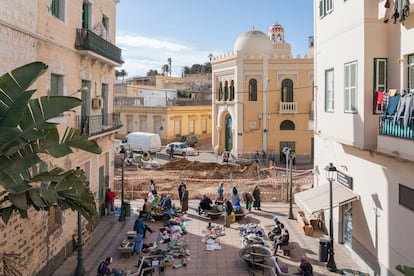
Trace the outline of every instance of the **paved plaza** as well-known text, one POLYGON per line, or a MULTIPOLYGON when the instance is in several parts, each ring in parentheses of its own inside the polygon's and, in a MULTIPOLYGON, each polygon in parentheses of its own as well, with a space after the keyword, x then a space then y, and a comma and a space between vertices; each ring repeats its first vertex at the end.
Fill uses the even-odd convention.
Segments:
MULTIPOLYGON (((319 239, 328 239, 328 236, 320 230, 314 232, 313 236, 306 236, 295 220, 291 220, 287 218, 289 207, 288 203, 272 202, 263 202, 261 211, 253 210, 244 219, 232 224, 230 228, 226 228, 225 235, 219 238, 222 249, 214 251, 206 251, 202 239, 210 221, 212 225, 223 224, 223 217, 213 220, 207 220, 197 215, 196 210, 199 202, 193 199, 189 202, 190 208, 188 213, 184 215, 187 234, 184 236, 188 243, 187 248, 190 252, 190 260, 187 266, 176 269, 167 266, 164 271, 165 275, 272 275, 267 271, 263 274, 261 270, 253 269, 238 255, 242 245, 237 227, 246 223, 255 223, 264 228, 274 225, 272 218, 277 215, 290 232, 290 240, 294 247, 290 256, 283 256, 280 250, 277 259, 280 267, 289 269, 284 275, 292 275, 296 272, 299 265, 301 256, 306 256, 313 266, 314 275, 365 275, 351 257, 347 248, 343 245, 335 244, 335 258, 339 273, 329 272, 326 267, 326 262, 319 262, 319 239)), ((102 260, 109 256, 113 257, 112 268, 132 272, 137 272, 138 255, 132 255, 127 258, 119 255, 117 249, 127 232, 132 230, 137 215, 136 210, 143 205, 141 200, 131 202, 132 215, 123 222, 119 222, 117 216, 102 217, 100 223, 96 229, 92 238, 84 247, 83 259, 87 275, 96 275, 97 267, 102 260)), ((76 252, 62 264, 53 275, 58 276, 64 276, 73 275, 77 262, 76 252)), ((144 243, 154 242, 158 236, 158 228, 162 226, 161 222, 145 222, 156 231, 152 233, 147 233, 144 243)), ((297 209, 294 205, 294 215, 297 209)))

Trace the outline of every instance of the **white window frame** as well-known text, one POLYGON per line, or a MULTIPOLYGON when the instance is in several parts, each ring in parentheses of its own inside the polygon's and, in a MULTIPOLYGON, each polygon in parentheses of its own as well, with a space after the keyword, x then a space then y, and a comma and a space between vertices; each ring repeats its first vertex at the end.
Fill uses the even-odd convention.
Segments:
POLYGON ((181 120, 176 120, 175 123, 175 135, 176 137, 180 137, 181 135, 181 120))
POLYGON ((60 19, 61 21, 65 21, 65 0, 52 0, 50 5, 50 11, 52 15, 56 18, 60 19), (56 3, 58 6, 58 14, 54 14, 52 7, 54 4, 52 3, 56 3))
MULTIPOLYGON (((383 92, 388 90, 387 84, 388 82, 388 76, 387 72, 388 64, 388 59, 386 58, 374 58, 374 91, 373 89, 374 100, 376 100, 378 90, 383 92)), ((374 114, 383 113, 384 109, 383 111, 384 106, 380 104, 376 104, 376 110, 374 110, 374 114)))
POLYGON ((344 66, 344 112, 347 113, 356 113, 357 111, 357 84, 358 78, 357 80, 358 70, 358 62, 356 61, 351 61, 353 62, 345 63, 344 66))
POLYGON ((379 91, 387 91, 387 78, 388 78, 387 74, 387 70, 388 62, 387 58, 374 58, 374 82, 375 87, 374 88, 374 92, 379 91), (380 72, 384 72, 381 76, 380 72))
POLYGON ((142 132, 146 132, 147 130, 147 120, 143 118, 141 118, 140 121, 140 131, 142 132))
POLYGON ((189 132, 190 134, 194 134, 195 132, 195 121, 194 119, 190 119, 189 124, 189 132))
POLYGON ((319 13, 320 18, 322 18, 329 14, 333 12, 333 0, 319 0, 319 13))
POLYGON ((410 92, 413 88, 414 90, 414 55, 409 55, 408 58, 408 88, 410 92))
POLYGON ((51 86, 48 94, 50 95, 59 96, 63 96, 64 94, 64 77, 63 75, 51 73, 50 77, 51 81, 50 79, 51 86), (52 91, 52 84, 54 81, 54 79, 57 83, 57 88, 56 86, 57 91, 52 91), (56 92, 58 93, 55 93, 56 92))
POLYGON ((325 70, 325 111, 328 112, 334 112, 334 100, 335 96, 334 91, 334 69, 332 68, 330 69, 325 70))
POLYGON ((205 134, 207 133, 207 119, 202 119, 201 124, 202 129, 202 133, 205 134))

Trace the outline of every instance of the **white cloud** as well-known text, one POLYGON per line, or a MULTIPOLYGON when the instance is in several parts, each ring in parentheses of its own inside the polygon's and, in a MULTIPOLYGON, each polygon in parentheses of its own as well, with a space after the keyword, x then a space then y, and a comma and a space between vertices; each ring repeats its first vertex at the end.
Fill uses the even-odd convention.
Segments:
POLYGON ((122 47, 134 47, 141 48, 158 49, 162 49, 170 51, 174 51, 191 50, 191 48, 187 46, 172 42, 167 42, 169 41, 155 39, 141 36, 125 35, 117 37, 117 44, 121 46, 122 47))
POLYGON ((139 76, 145 76, 149 70, 157 70, 160 72, 163 65, 168 63, 168 58, 172 58, 172 76, 181 76, 182 69, 185 65, 190 67, 194 64, 203 64, 209 61, 208 56, 211 53, 220 53, 220 51, 213 52, 204 50, 197 49, 193 47, 178 43, 161 40, 148 37, 128 35, 122 35, 117 38, 117 46, 122 49, 122 55, 125 62, 121 67, 128 73, 128 77, 139 76))

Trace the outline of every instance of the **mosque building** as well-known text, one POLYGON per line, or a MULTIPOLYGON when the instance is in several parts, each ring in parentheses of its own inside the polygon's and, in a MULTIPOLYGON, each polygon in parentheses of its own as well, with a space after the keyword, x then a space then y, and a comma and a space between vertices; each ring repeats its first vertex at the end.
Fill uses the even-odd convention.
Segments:
POLYGON ((261 31, 253 29, 240 35, 235 42, 233 52, 215 57, 212 61, 212 145, 218 154, 227 151, 239 158, 251 158, 257 151, 269 154, 275 150, 279 162, 284 160, 283 148, 288 147, 295 151, 297 162, 310 163, 313 159, 313 84, 314 80, 313 59, 313 37, 309 37, 309 55, 293 57, 290 44, 285 41, 285 32, 282 25, 276 23, 270 26, 267 35, 261 31))

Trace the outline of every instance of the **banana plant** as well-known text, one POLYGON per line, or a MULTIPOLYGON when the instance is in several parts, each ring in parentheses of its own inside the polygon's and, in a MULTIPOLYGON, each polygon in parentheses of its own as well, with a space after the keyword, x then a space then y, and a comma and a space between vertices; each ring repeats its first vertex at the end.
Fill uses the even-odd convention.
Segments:
POLYGON ((63 131, 63 136, 59 136, 58 124, 50 120, 80 105, 82 101, 76 97, 58 96, 45 96, 34 98, 35 90, 30 89, 31 85, 43 74, 47 71, 48 66, 41 62, 33 62, 13 70, 0 77, 0 212, 2 220, 6 225, 14 212, 18 212, 22 218, 27 218, 27 212, 30 207, 38 211, 48 211, 50 207, 55 206, 63 210, 70 209, 80 212, 87 220, 92 221, 97 217, 96 203, 94 197, 89 188, 87 178, 77 169, 65 170, 43 160, 47 157, 60 158, 72 153, 74 147, 91 153, 100 154, 101 150, 96 141, 91 141, 78 130, 68 127, 63 131))

